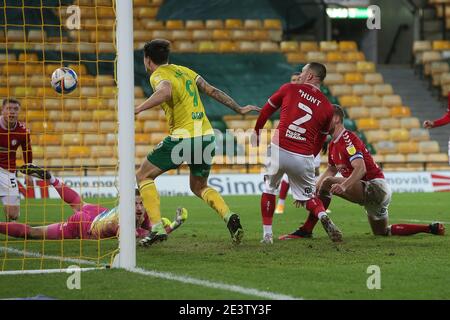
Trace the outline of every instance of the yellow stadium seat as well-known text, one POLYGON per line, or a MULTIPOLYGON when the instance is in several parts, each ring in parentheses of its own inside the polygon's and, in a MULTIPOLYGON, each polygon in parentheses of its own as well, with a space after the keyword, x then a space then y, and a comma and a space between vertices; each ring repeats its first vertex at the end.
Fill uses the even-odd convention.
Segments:
POLYGON ((266 29, 282 29, 282 24, 280 20, 276 19, 264 19, 263 23, 263 27, 266 29))
MULTIPOLYGON (((427 161, 427 157, 425 154, 419 153, 418 154, 416 150, 416 153, 410 153, 406 155, 406 161, 409 162, 417 162, 417 164, 408 164, 408 167, 413 168, 422 168, 423 166, 423 164, 422 163, 427 161)), ((415 143, 417 149, 418 151, 418 144, 415 143)))
POLYGON ((401 154, 387 154, 384 158, 384 162, 403 163, 407 160, 406 159, 405 155, 401 154))
POLYGON ((358 72, 365 73, 374 73, 375 71, 375 65, 373 62, 363 61, 358 61, 356 64, 357 70, 358 72))
POLYGON ((322 62, 322 63, 326 62, 326 55, 324 52, 316 51, 310 51, 306 53, 307 61, 310 62, 322 62))
POLYGON ((333 96, 352 95, 353 91, 351 86, 349 85, 344 84, 342 85, 334 85, 330 86, 330 90, 333 96))
POLYGON ((143 158, 149 153, 149 147, 146 145, 136 145, 135 149, 136 151, 135 155, 139 158, 139 162, 135 162, 138 163, 143 160, 140 159, 143 158))
POLYGON ((67 154, 69 158, 87 158, 91 156, 91 151, 90 147, 84 146, 69 146, 68 149, 68 154, 67 154))
POLYGON ((187 20, 186 19, 185 24, 186 29, 203 29, 205 26, 203 20, 187 20))
POLYGON ((18 64, 10 63, 0 67, 2 74, 7 75, 23 75, 25 72, 25 66, 22 64, 18 64))
POLYGON ((420 128, 420 123, 418 118, 412 117, 408 117, 400 119, 401 127, 407 129, 420 128))
POLYGON ((398 145, 398 152, 404 154, 413 154, 418 152, 419 148, 417 143, 415 142, 407 141, 409 142, 399 142, 398 145))
POLYGON ((367 84, 371 84, 373 85, 378 84, 382 84, 383 82, 383 78, 381 74, 377 73, 368 73, 364 74, 364 82, 367 84))
POLYGON ((353 119, 366 118, 370 117, 370 113, 368 108, 364 107, 355 107, 348 109, 348 111, 349 117, 353 119))
POLYGON ((136 118, 138 120, 144 121, 147 120, 159 120, 159 112, 158 110, 150 109, 151 110, 147 110, 138 114, 136 118))
POLYGON ((368 130, 364 132, 364 133, 369 143, 376 143, 376 142, 389 140, 389 133, 385 130, 368 130))
POLYGON ((326 85, 341 84, 345 83, 344 82, 344 77, 342 74, 338 73, 328 73, 324 81, 326 85))
POLYGON ((15 88, 14 89, 14 96, 19 97, 32 96, 36 96, 36 92, 35 88, 29 87, 17 87, 15 88))
POLYGON ((298 51, 299 48, 298 43, 297 41, 282 41, 280 44, 280 48, 282 52, 293 52, 298 51))
POLYGON ((30 131, 34 134, 37 134, 50 132, 54 131, 55 126, 53 122, 38 121, 34 121, 29 124, 30 131))
POLYGON ((260 43, 260 52, 279 52, 280 50, 278 43, 269 41, 264 41, 260 43))
POLYGON ((117 93, 117 87, 106 86, 101 88, 101 96, 105 97, 109 97, 113 98, 116 97, 117 93))
POLYGON ((175 41, 191 40, 192 38, 192 31, 190 30, 173 30, 172 33, 172 39, 175 41))
POLYGON ((100 125, 102 125, 110 122, 86 121, 80 121, 82 122, 78 122, 77 128, 78 132, 87 133, 97 133, 101 130, 99 130, 100 125))
POLYGON ((327 55, 326 60, 327 58, 327 62, 339 62, 344 61, 344 57, 342 53, 338 51, 330 51, 332 52, 328 52, 327 55))
POLYGON ((117 113, 113 111, 107 110, 94 110, 92 113, 92 119, 95 121, 113 121, 117 119, 117 113))
POLYGON ((44 147, 48 145, 61 145, 61 137, 62 136, 58 135, 42 134, 44 135, 40 135, 40 139, 39 144, 44 147))
MULTIPOLYGON (((355 63, 341 62, 336 64, 336 72, 343 73, 356 72, 356 65, 355 63)), ((341 56, 342 58, 342 53, 341 56)))
POLYGON ((118 124, 117 122, 109 121, 101 121, 99 124, 99 131, 105 133, 110 133, 117 132, 118 128, 118 124))
POLYGON ((442 60, 442 56, 441 52, 437 51, 424 51, 422 55, 421 62, 424 64, 430 63, 436 61, 440 61, 442 60))
MULTIPOLYGON (((27 53, 23 52, 25 53, 20 53, 17 60, 20 61, 34 62, 38 62, 39 60, 38 56, 36 53, 26 52, 27 53)), ((41 63, 38 64, 41 65, 41 63)))
POLYGON ((390 139, 390 140, 395 141, 408 141, 410 137, 409 132, 408 130, 399 128, 400 129, 392 129, 389 131, 390 139))
POLYGON ((390 130, 391 129, 400 128, 400 122, 398 119, 392 118, 379 119, 380 129, 390 130))
POLYGON ((25 31, 23 28, 22 30, 18 29, 8 29, 6 33, 6 37, 9 43, 10 42, 25 42, 26 40, 26 36, 25 31))
POLYGON ((432 42, 432 50, 434 50, 441 51, 450 49, 450 42, 445 40, 437 40, 432 42))
POLYGON ((165 27, 170 30, 177 29, 184 29, 184 25, 183 20, 167 20, 165 24, 165 27))
POLYGON ((235 29, 242 28, 243 26, 242 20, 238 19, 226 19, 225 22, 225 28, 228 29, 235 29))
POLYGON ((374 94, 382 96, 385 95, 393 95, 393 89, 391 85, 389 84, 377 84, 373 86, 374 94))
POLYGON ((136 9, 137 15, 139 18, 144 19, 152 19, 152 20, 156 17, 158 9, 153 7, 142 7, 136 9))
POLYGON ((261 20, 253 19, 246 19, 248 20, 244 20, 244 28, 251 29, 261 29, 262 27, 262 25, 261 20))
POLYGON ((46 115, 44 111, 40 111, 30 110, 26 112, 26 117, 27 121, 41 121, 46 119, 46 115))
POLYGON ((288 63, 304 63, 307 61, 306 56, 303 52, 291 52, 286 54, 288 63))
POLYGON ((319 51, 319 47, 317 43, 318 42, 308 41, 304 41, 300 42, 300 51, 304 52, 315 51, 319 51))
POLYGON ((364 61, 365 59, 365 57, 363 53, 358 51, 348 51, 350 52, 346 52, 344 56, 345 56, 346 61, 351 62, 360 61, 364 61))
POLYGON ((201 53, 212 52, 216 52, 218 51, 218 47, 216 43, 211 41, 200 41, 198 44, 198 51, 201 53))
POLYGON ((144 126, 143 131, 144 133, 155 132, 159 132, 164 131, 165 127, 165 123, 161 121, 148 120, 144 122, 144 126))
POLYGON ((414 128, 410 130, 410 136, 412 141, 428 141, 430 138, 429 131, 426 129, 418 128, 414 128))
POLYGON ((397 145, 395 142, 389 141, 381 141, 377 143, 376 142, 375 148, 377 151, 377 153, 384 155, 388 154, 392 154, 397 152, 397 145))
POLYGON ((66 134, 62 135, 62 141, 63 145, 69 146, 70 145, 81 145, 83 142, 83 138, 82 134, 77 133, 73 133, 69 134, 65 133, 66 134))
POLYGON ((424 51, 428 51, 432 50, 432 46, 430 41, 414 41, 413 46, 413 53, 415 53, 424 51))
POLYGON ((107 146, 116 146, 118 141, 117 140, 117 134, 113 133, 106 133, 106 142, 105 142, 107 146))
POLYGON ((137 144, 141 144, 148 145, 150 141, 150 135, 148 134, 136 134, 135 137, 135 143, 137 144))
POLYGON ((448 154, 444 153, 431 153, 426 155, 427 159, 427 161, 444 162, 448 163, 448 154))
POLYGON ((368 95, 372 95, 373 91, 373 87, 371 85, 363 84, 355 84, 357 85, 353 85, 353 94, 356 95, 361 96, 368 95))
POLYGON ((252 31, 246 30, 232 30, 232 37, 230 37, 234 40, 244 40, 242 41, 249 40, 254 40, 253 33, 252 31))
POLYGON ((338 49, 338 45, 336 41, 320 41, 319 46, 321 51, 326 51, 324 52, 333 51, 337 51, 338 49))
POLYGON ((439 153, 439 146, 438 142, 434 141, 420 141, 419 144, 419 152, 426 154, 435 153, 439 153))
POLYGON ((356 121, 358 129, 363 130, 374 130, 379 128, 379 123, 377 119, 371 118, 361 118, 363 119, 359 119, 356 121))
POLYGON ((402 105, 402 100, 400 96, 398 95, 384 95, 382 98, 382 105, 387 107, 400 106, 402 105))
MULTIPOLYGON (((242 42, 238 42, 238 50, 242 52, 258 52, 260 48, 259 47, 259 43, 251 41, 240 41, 242 42)), ((289 53, 288 55, 288 63, 289 61, 289 53)))
POLYGON ((162 141, 166 138, 167 134, 165 133, 161 133, 155 132, 150 135, 150 143, 155 145, 162 141))
POLYGON ((223 21, 221 20, 206 20, 205 25, 206 28, 209 29, 222 29, 224 28, 223 21))
POLYGON ((73 122, 65 121, 56 121, 54 126, 54 130, 56 133, 60 133, 63 134, 66 132, 71 133, 75 133, 77 130, 77 124, 73 122))
POLYGON ((386 118, 390 117, 391 110, 389 108, 385 107, 373 107, 371 108, 370 109, 370 116, 374 118, 380 119, 381 118, 386 118))
POLYGON ((74 110, 70 112, 71 116, 71 120, 74 121, 88 121, 92 120, 93 116, 93 113, 90 111, 86 111, 74 110))
POLYGON ((354 84, 363 83, 364 81, 363 75, 360 73, 346 73, 344 77, 345 81, 345 83, 350 84, 354 84))
POLYGON ((230 52, 234 52, 238 51, 238 47, 236 42, 230 41, 219 41, 218 45, 219 47, 219 52, 225 53, 230 52))
POLYGON ((342 51, 357 51, 357 46, 356 42, 352 41, 340 41, 339 44, 339 50, 342 51))
POLYGON ((232 31, 228 30, 216 29, 218 30, 213 30, 213 32, 212 36, 214 40, 227 40, 231 38, 231 32, 232 31))
POLYGON ((362 106, 362 102, 361 97, 352 95, 348 96, 341 96, 339 99, 341 106, 346 107, 353 107, 362 106))
POLYGON ((380 107, 382 104, 382 100, 379 96, 373 95, 365 95, 363 96, 362 97, 362 105, 366 107, 380 107))
POLYGON ((379 164, 380 163, 384 162, 384 155, 376 154, 371 156, 373 157, 373 158, 375 162, 379 164))
POLYGON ((410 117, 411 115, 411 111, 409 107, 401 106, 397 106, 392 108, 391 109, 391 116, 394 117, 410 117))
POLYGON ((211 40, 213 37, 213 31, 209 30, 193 30, 192 35, 192 39, 195 40, 211 40))

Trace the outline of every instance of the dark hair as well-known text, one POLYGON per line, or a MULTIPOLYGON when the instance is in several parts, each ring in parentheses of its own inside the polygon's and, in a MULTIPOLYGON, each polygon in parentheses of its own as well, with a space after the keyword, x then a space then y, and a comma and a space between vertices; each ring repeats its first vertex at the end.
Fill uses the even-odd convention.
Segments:
POLYGON ((337 115, 340 119, 340 121, 342 124, 345 117, 345 114, 343 108, 340 106, 336 104, 333 104, 334 110, 334 115, 337 115))
POLYGON ((300 72, 294 72, 294 74, 293 72, 291 76, 297 76, 301 74, 300 72))
POLYGON ((146 43, 144 47, 144 56, 150 58, 152 62, 158 65, 166 64, 168 61, 170 50, 170 41, 163 39, 155 39, 151 41, 146 43))
POLYGON ((312 62, 308 64, 310 70, 312 70, 316 76, 320 79, 321 83, 325 78, 327 73, 326 68, 323 64, 315 62, 312 62))
POLYGON ((21 105, 19 101, 17 99, 13 98, 7 98, 3 100, 2 107, 3 107, 7 104, 9 103, 14 104, 18 104, 19 106, 21 105))
POLYGON ((138 188, 135 188, 135 196, 140 196, 140 192, 138 188))

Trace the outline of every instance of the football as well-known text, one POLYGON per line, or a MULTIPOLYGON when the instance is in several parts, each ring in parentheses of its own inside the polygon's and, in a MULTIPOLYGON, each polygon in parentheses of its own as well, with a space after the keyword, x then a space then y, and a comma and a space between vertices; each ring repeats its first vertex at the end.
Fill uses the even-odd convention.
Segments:
POLYGON ((78 78, 76 73, 73 69, 66 67, 62 67, 55 70, 52 75, 51 80, 51 84, 53 88, 56 92, 61 93, 67 94, 71 92, 77 88, 78 78))

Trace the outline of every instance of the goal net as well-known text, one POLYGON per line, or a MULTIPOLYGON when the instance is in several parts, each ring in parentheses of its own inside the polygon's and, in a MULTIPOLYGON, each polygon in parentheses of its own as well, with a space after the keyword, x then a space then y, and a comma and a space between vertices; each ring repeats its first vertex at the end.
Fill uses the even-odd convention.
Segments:
POLYGON ((115 236, 100 238, 95 236, 90 227, 95 216, 104 209, 110 209, 118 206, 118 159, 117 144, 118 140, 116 64, 116 12, 114 0, 0 0, 0 96, 2 104, 2 112, 0 122, 0 164, 2 212, 0 216, 0 271, 62 269, 75 264, 82 267, 109 265, 118 249, 118 240, 115 236), (58 94, 49 83, 54 70, 61 67, 69 67, 78 74, 78 87, 70 94, 58 94), (56 181, 25 175, 16 169, 29 162, 32 153, 32 163, 51 172, 56 181), (29 131, 31 143, 21 143, 27 133, 22 131, 17 139, 10 108, 15 105, 19 101, 18 118, 29 131), (16 201, 17 191, 21 202, 16 201))

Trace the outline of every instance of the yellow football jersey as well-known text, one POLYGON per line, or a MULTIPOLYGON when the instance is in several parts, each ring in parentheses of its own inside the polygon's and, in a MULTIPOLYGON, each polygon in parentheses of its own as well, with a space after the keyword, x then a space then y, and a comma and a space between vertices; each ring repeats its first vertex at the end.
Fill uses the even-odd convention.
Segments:
POLYGON ((118 207, 115 207, 102 213, 95 217, 91 224, 90 231, 91 235, 95 238, 105 238, 112 237, 116 236, 119 224, 119 212, 118 207))
POLYGON ((213 134, 213 129, 206 115, 204 107, 200 97, 196 83, 198 74, 188 68, 172 64, 159 66, 152 74, 150 78, 150 83, 154 91, 161 81, 170 81, 172 88, 172 96, 171 100, 161 105, 166 117, 169 127, 169 134, 174 137, 181 138, 187 138, 196 137, 204 135, 213 134))

